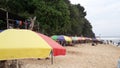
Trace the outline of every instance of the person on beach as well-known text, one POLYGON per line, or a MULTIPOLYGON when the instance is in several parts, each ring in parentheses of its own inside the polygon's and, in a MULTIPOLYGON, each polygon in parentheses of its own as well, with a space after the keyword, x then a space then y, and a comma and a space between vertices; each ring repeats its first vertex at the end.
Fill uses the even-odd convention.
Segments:
POLYGON ((120 46, 120 42, 118 42, 117 46, 120 46))
POLYGON ((106 43, 109 44, 109 40, 106 40, 106 43))
POLYGON ((92 44, 92 46, 95 46, 95 41, 93 41, 92 44))

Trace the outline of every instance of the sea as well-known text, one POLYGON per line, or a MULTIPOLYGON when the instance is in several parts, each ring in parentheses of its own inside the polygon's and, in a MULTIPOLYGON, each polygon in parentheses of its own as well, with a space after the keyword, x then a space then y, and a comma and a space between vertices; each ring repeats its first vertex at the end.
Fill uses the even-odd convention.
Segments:
POLYGON ((98 38, 101 40, 104 40, 104 43, 106 41, 110 41, 111 40, 114 44, 115 45, 119 44, 117 43, 120 42, 120 36, 102 36, 98 38))

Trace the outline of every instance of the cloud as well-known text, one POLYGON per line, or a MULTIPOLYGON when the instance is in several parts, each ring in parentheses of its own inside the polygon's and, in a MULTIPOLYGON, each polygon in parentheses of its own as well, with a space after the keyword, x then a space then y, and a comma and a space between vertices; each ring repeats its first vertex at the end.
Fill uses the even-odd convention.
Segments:
POLYGON ((104 36, 110 35, 108 36, 119 36, 120 34, 120 30, 119 32, 120 26, 119 28, 120 24, 120 23, 116 21, 111 21, 111 22, 107 20, 102 20, 100 21, 94 21, 97 22, 93 24, 94 28, 93 29, 97 36, 98 35, 100 34, 104 36), (118 23, 115 23, 116 22, 118 23))
POLYGON ((117 30, 120 29, 120 18, 119 20, 120 16, 120 0, 69 0, 72 2, 70 3, 76 4, 80 3, 83 7, 84 6, 87 12, 87 16, 86 17, 91 23, 93 27, 93 30, 97 36, 99 34, 106 35, 113 35, 111 36, 116 35, 120 35, 120 31, 117 30))

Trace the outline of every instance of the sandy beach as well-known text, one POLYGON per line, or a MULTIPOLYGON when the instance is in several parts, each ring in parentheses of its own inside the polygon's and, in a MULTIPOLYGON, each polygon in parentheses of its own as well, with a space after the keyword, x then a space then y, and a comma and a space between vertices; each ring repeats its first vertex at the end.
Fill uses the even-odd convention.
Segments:
POLYGON ((117 62, 120 55, 120 47, 118 47, 111 45, 107 45, 99 44, 95 46, 91 46, 91 44, 78 44, 80 45, 71 46, 67 46, 65 47, 67 51, 67 54, 64 56, 60 56, 54 57, 54 64, 51 64, 51 60, 49 59, 45 60, 47 59, 36 60, 38 59, 29 59, 19 60, 19 62, 22 62, 22 68, 116 68, 117 66, 117 62))

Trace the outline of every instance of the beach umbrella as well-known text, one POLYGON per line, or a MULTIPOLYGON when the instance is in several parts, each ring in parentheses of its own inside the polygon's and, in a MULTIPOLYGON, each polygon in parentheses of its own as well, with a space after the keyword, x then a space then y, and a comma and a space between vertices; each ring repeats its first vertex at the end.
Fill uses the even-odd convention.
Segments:
POLYGON ((70 37, 63 35, 59 35, 58 38, 59 41, 63 41, 72 42, 72 39, 70 37))
POLYGON ((58 36, 56 35, 54 35, 50 37, 54 40, 57 40, 58 38, 58 36))
POLYGON ((96 38, 92 38, 92 41, 100 41, 96 38))
POLYGON ((86 40, 86 37, 82 37, 82 40, 86 40))
POLYGON ((53 56, 65 55, 66 54, 66 50, 63 46, 59 44, 55 41, 53 40, 49 37, 40 33, 37 34, 44 39, 45 41, 46 39, 46 41, 52 48, 53 52, 53 56))
POLYGON ((78 37, 78 40, 86 40, 86 38, 84 37, 78 37))
POLYGON ((78 37, 78 40, 82 40, 82 37, 78 37))
POLYGON ((92 40, 92 38, 88 38, 88 40, 92 40))
POLYGON ((77 41, 78 39, 78 37, 71 37, 73 41, 77 41))
POLYGON ((52 48, 51 58, 51 62, 53 65, 53 56, 65 55, 66 54, 66 50, 63 46, 62 48, 62 45, 58 44, 58 43, 47 36, 40 33, 37 34, 46 41, 52 48))
POLYGON ((59 40, 60 41, 64 41, 71 42, 72 40, 72 38, 64 35, 54 35, 50 37, 52 38, 52 39, 56 41, 59 40))
POLYGON ((3 30, 0 30, 1 33, 3 30))
POLYGON ((0 33, 0 60, 4 60, 15 59, 30 58, 44 58, 48 57, 52 49, 50 45, 49 47, 49 45, 44 39, 40 38, 38 34, 37 33, 30 30, 18 29, 7 29, 0 33))
POLYGON ((92 38, 93 42, 94 41, 98 40, 96 38, 92 38))

